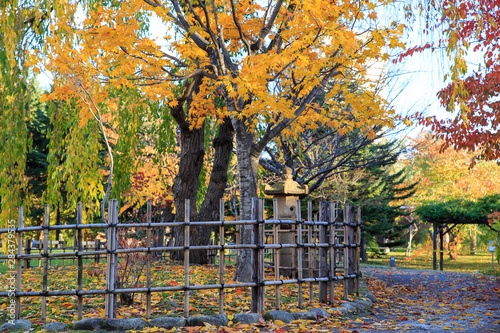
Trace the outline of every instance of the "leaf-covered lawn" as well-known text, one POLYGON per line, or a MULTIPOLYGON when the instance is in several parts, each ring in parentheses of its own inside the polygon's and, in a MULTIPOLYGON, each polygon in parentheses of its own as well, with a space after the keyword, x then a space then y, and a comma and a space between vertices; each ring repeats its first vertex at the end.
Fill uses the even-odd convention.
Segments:
MULTIPOLYGON (((368 260, 366 264, 371 265, 381 265, 390 266, 390 256, 395 256, 396 267, 428 270, 432 270, 432 249, 422 249, 420 250, 412 251, 412 257, 406 257, 404 251, 396 251, 381 255, 377 257, 372 253, 368 253, 368 260)), ((471 255, 468 253, 458 253, 457 259, 454 260, 449 257, 448 252, 444 252, 444 271, 462 271, 466 272, 485 271, 491 268, 491 252, 483 251, 478 251, 476 255, 471 255)), ((498 266, 498 262, 495 260, 495 266, 498 266)), ((439 264, 439 252, 437 258, 439 264)))
MULTIPOLYGON (((414 274, 410 284, 405 283, 405 276, 410 276, 412 271, 386 270, 378 270, 377 276, 368 280, 369 288, 380 299, 368 312, 356 317, 340 315, 335 309, 342 301, 342 283, 336 285, 334 306, 318 303, 318 287, 314 286, 314 307, 321 307, 330 312, 332 318, 314 322, 298 321, 287 324, 280 322, 263 322, 252 325, 232 325, 219 329, 219 333, 228 332, 299 332, 342 332, 392 330, 403 330, 412 325, 441 325, 443 329, 452 328, 459 331, 465 327, 469 319, 477 319, 477 315, 488 316, 493 313, 494 320, 500 319, 498 314, 499 304, 484 307, 484 311, 476 313, 472 317, 467 314, 477 301, 485 300, 491 303, 491 295, 487 300, 484 295, 489 292, 500 296, 499 280, 491 280, 474 278, 475 285, 467 284, 468 278, 460 277, 461 286, 452 281, 431 280, 435 273, 429 272, 414 274), (401 277, 402 281, 396 280, 391 282, 396 277, 401 277), (439 319, 446 315, 447 321, 439 319), (436 290, 435 296, 429 290, 436 290)), ((183 291, 152 293, 152 309, 153 317, 166 316, 183 316, 183 291)), ((76 321, 77 301, 76 296, 48 297, 47 322, 58 321, 69 323, 76 321)), ((184 267, 170 262, 155 263, 152 269, 152 286, 175 286, 184 284, 184 267)), ((190 314, 218 314, 218 290, 201 290, 190 293, 190 314)), ((76 266, 67 265, 50 269, 48 282, 50 290, 77 290, 77 273, 76 266)), ((235 313, 250 312, 250 288, 225 289, 225 312, 231 320, 235 313)), ((83 290, 98 289, 105 289, 105 264, 85 264, 84 270, 83 290)), ((191 266, 190 271, 190 284, 215 284, 219 282, 219 268, 208 266, 191 266)), ((39 296, 22 299, 22 318, 31 320, 37 329, 42 325, 40 318, 41 308, 39 296)), ((145 295, 136 293, 133 306, 123 306, 118 309, 118 318, 142 317, 146 320, 145 295)), ((301 311, 298 307, 298 285, 280 286, 282 309, 290 312, 301 311)), ((95 317, 104 317, 104 295, 84 297, 84 318, 95 317)), ((40 291, 42 287, 42 270, 38 267, 23 272, 23 291, 40 291)), ((266 310, 272 310, 275 304, 274 287, 266 287, 266 310)), ((206 327, 186 327, 175 331, 190 332, 216 332, 216 327, 207 325, 206 327)), ((225 273, 225 283, 231 283, 234 275, 234 265, 227 265, 225 273)), ((305 309, 309 308, 309 284, 303 284, 303 300, 305 309)), ((419 260, 426 262, 428 256, 420 257, 413 255, 414 268, 429 268, 418 263, 419 260)), ((412 263, 402 255, 396 262, 398 267, 403 266, 403 262, 412 263)), ((147 328, 140 332, 166 332, 170 330, 147 328)), ((0 302, 0 310, 7 308, 8 299, 2 298, 0 302)), ((266 269, 267 280, 273 280, 274 275, 271 269, 266 269)), ((0 322, 7 321, 6 311, 0 311, 0 322)), ((138 287, 145 286, 145 275, 140 279, 138 287)), ((478 258, 486 259, 484 255, 478 255, 475 263, 480 266, 478 258)), ((0 281, 6 278, 0 273, 0 281)), ((377 270, 373 268, 364 268, 369 271, 377 270)), ((473 263, 466 263, 465 268, 473 263)))
MULTIPOLYGON (((152 293, 152 313, 153 317, 173 315, 183 317, 184 291, 152 293)), ((77 296, 47 297, 47 322, 56 321, 70 323, 76 320, 77 302, 77 296)), ((152 287, 161 286, 175 286, 184 284, 184 266, 166 262, 152 265, 152 287)), ((190 296, 190 315, 197 314, 218 314, 219 289, 191 291, 190 296)), ((77 266, 67 265, 49 269, 48 286, 48 291, 67 290, 77 290, 77 266)), ((231 318, 232 314, 250 311, 250 288, 225 289, 224 307, 225 313, 231 318)), ((83 275, 83 290, 105 290, 105 264, 85 264, 83 275)), ((219 268, 212 266, 190 266, 190 283, 199 285, 214 284, 219 283, 219 268)), ((146 294, 135 294, 133 306, 122 306, 118 308, 117 318, 141 317, 146 319, 146 294)), ((104 294, 94 296, 83 296, 83 318, 104 317, 104 294)), ((291 284, 280 286, 281 301, 282 305, 281 309, 291 312, 302 310, 298 308, 298 285, 291 284)), ((35 324, 42 324, 40 318, 41 308, 41 297, 22 298, 22 313, 21 318, 30 320, 35 324)), ((22 279, 23 291, 41 291, 43 270, 38 267, 23 271, 22 279)), ((274 286, 265 288, 266 294, 265 306, 267 311, 274 309, 275 301, 274 286)), ((234 275, 234 265, 225 268, 224 283, 232 283, 234 275)), ((303 300, 304 308, 309 308, 309 284, 304 283, 303 288, 303 300)), ((338 283, 335 289, 335 301, 339 306, 342 295, 342 284, 338 283)), ((314 307, 333 307, 318 303, 318 286, 314 285, 314 307)), ((274 280, 274 275, 272 269, 266 269, 266 280, 274 280)), ((137 287, 145 287, 146 280, 145 273, 141 278, 137 287)), ((0 299, 0 308, 6 308, 9 300, 0 299)), ((0 315, 0 323, 8 320, 3 310, 0 315)), ((0 274, 0 279, 6 278, 0 274)))

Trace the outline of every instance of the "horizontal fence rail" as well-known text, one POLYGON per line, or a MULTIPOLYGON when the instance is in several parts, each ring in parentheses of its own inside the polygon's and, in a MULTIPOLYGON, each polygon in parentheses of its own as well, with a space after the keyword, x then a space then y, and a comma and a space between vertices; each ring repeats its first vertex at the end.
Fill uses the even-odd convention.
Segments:
MULTIPOLYGON (((117 296, 126 293, 146 294, 146 317, 151 318, 151 293, 184 291, 184 316, 189 317, 190 290, 219 289, 219 313, 224 313, 224 290, 231 288, 251 288, 251 312, 264 312, 265 287, 273 287, 275 292, 275 309, 281 309, 280 285, 298 284, 298 306, 303 307, 303 284, 309 284, 309 301, 312 306, 313 284, 319 284, 319 302, 324 303, 334 300, 334 284, 342 282, 344 298, 354 292, 359 293, 359 256, 361 221, 360 208, 346 206, 342 210, 332 203, 322 202, 319 209, 319 221, 313 221, 312 202, 307 203, 307 220, 301 220, 301 202, 297 201, 297 220, 278 220, 276 198, 273 207, 273 219, 265 220, 263 199, 253 198, 252 220, 228 221, 224 220, 224 200, 220 204, 220 221, 215 221, 151 222, 151 201, 147 205, 147 223, 118 223, 118 200, 110 200, 108 210, 108 223, 82 224, 82 205, 78 203, 76 225, 50 225, 49 206, 45 205, 44 226, 24 227, 23 207, 19 209, 18 227, 0 230, 0 234, 17 234, 17 254, 0 255, 0 260, 16 260, 16 270, 9 270, 16 273, 15 305, 15 318, 20 320, 23 297, 41 297, 41 319, 45 322, 47 311, 47 297, 62 296, 77 296, 77 315, 80 320, 83 315, 83 296, 94 295, 105 295, 105 317, 116 318, 117 296), (152 287, 151 263, 154 259, 152 254, 177 252, 184 252, 184 285, 152 287), (196 249, 219 255, 219 283, 204 285, 192 284, 189 278, 190 265, 189 254, 196 249), (146 253, 146 287, 120 288, 118 281, 118 270, 119 254, 146 253), (59 258, 77 260, 77 290, 48 290, 47 285, 50 261, 59 258), (237 250, 252 249, 252 280, 248 282, 228 282, 224 281, 226 250, 237 250), (95 258, 96 262, 106 259, 106 283, 104 290, 83 290, 83 258, 95 258), (184 246, 152 246, 152 229, 166 227, 184 227, 184 246), (43 269, 42 291, 22 291, 23 260, 25 270, 30 268, 30 260, 38 260, 43 269), (118 229, 146 228, 146 247, 118 248, 118 229), (220 236, 219 244, 200 246, 190 245, 190 227, 211 226, 217 229, 220 236), (227 226, 253 225, 253 244, 227 244, 224 238, 227 226), (75 245, 70 248, 53 246, 55 242, 49 240, 50 230, 75 230, 75 245), (106 241, 94 242, 100 249, 85 247, 81 231, 94 228, 105 229, 106 241), (24 234, 30 232, 43 232, 43 239, 36 248, 28 246, 23 250, 24 234), (267 280, 264 272, 266 267, 273 268, 274 280, 267 280), (283 234, 288 234, 290 242, 279 242, 283 234), (53 253, 54 248, 65 252, 53 253), (283 266, 282 260, 288 261, 287 266, 283 266)), ((186 200, 186 217, 189 217, 190 201, 186 200)), ((0 292, 0 297, 13 296, 11 292, 0 292)))

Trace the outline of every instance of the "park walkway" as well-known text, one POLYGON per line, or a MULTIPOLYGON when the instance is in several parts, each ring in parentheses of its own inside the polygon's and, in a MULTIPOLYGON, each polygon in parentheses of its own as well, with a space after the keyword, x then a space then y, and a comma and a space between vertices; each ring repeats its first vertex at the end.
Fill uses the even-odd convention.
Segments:
POLYGON ((376 305, 355 319, 350 320, 346 328, 351 331, 374 332, 397 332, 401 331, 418 332, 447 332, 454 331, 475 333, 480 332, 500 332, 500 278, 482 276, 458 272, 440 272, 403 269, 375 268, 363 268, 364 275, 368 277, 368 285, 370 289, 378 298, 376 305))

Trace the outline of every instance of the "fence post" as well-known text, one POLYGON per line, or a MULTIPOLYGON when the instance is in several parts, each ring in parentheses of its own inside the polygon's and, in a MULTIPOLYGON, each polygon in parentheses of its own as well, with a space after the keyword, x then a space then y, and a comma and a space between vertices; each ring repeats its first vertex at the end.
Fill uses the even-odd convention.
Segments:
MULTIPOLYGON (((327 250, 325 247, 320 247, 319 252, 319 277, 321 278, 328 277, 327 250)), ((328 295, 328 282, 324 281, 319 281, 319 303, 327 303, 328 295)), ((328 215, 328 202, 320 202, 320 212, 319 221, 323 222, 327 221, 328 215)), ((328 243, 327 226, 325 225, 320 225, 319 232, 319 243, 328 243)))
POLYGON ((359 288, 360 266, 360 254, 361 232, 361 208, 359 205, 357 208, 357 217, 356 222, 357 226, 355 231, 355 235, 356 251, 355 259, 356 271, 355 269, 356 277, 355 293, 359 296, 359 288))
MULTIPOLYGON (((314 278, 314 268, 316 259, 313 247, 308 247, 308 278, 314 278)), ((312 206, 312 201, 307 201, 307 221, 313 221, 312 206)), ((309 282, 309 304, 311 307, 314 305, 313 294, 314 290, 314 286, 312 282, 309 282)), ((313 233, 314 225, 308 225, 308 243, 313 243, 313 233)))
POLYGON ((356 219, 355 207, 349 206, 350 211, 349 216, 348 235, 349 253, 350 251, 349 258, 349 268, 348 273, 350 277, 349 279, 348 290, 349 294, 353 294, 354 290, 355 277, 351 277, 356 273, 356 253, 357 247, 354 247, 355 241, 355 229, 352 224, 355 223, 356 219))
MULTIPOLYGON (((17 267, 17 274, 16 289, 17 293, 22 292, 22 261, 19 257, 16 261, 17 267)), ((15 301, 16 301, 15 308, 15 320, 20 319, 21 309, 21 299, 16 292, 15 301)), ((19 207, 18 222, 18 228, 24 228, 24 212, 23 207, 19 207)), ((22 255, 23 232, 18 232, 18 255, 22 255)))
POLYGON ((113 199, 109 201, 108 208, 108 222, 109 224, 107 230, 107 265, 106 284, 107 294, 105 305, 105 316, 111 319, 116 318, 116 295, 113 293, 116 288, 117 276, 117 255, 115 251, 117 247, 117 235, 116 231, 117 217, 117 201, 113 199))
MULTIPOLYGON (((189 288, 189 259, 190 251, 189 253, 190 239, 190 200, 186 198, 185 203, 185 213, 184 236, 184 264, 185 288, 189 288)), ((186 289, 184 295, 184 313, 185 317, 189 317, 189 291, 190 290, 186 289)))
MULTIPOLYGON (((66 252, 67 241, 65 239, 63 242, 63 253, 67 253, 66 252)), ((62 259, 63 267, 65 264, 65 257, 63 257, 62 259)))
POLYGON ((354 278, 348 276, 353 275, 356 269, 355 262, 355 250, 352 246, 354 239, 354 228, 350 226, 353 221, 354 217, 354 208, 346 204, 344 210, 344 298, 348 299, 347 298, 354 290, 354 278))
MULTIPOLYGON (((100 239, 95 239, 95 250, 100 251, 101 247, 101 243, 100 239)), ((94 258, 94 262, 97 263, 99 263, 100 259, 100 255, 98 254, 96 254, 94 258)))
MULTIPOLYGON (((260 252, 263 250, 262 248, 260 228, 262 227, 260 222, 253 225, 253 241, 254 245, 257 245, 257 248, 253 250, 252 277, 252 281, 258 285, 251 287, 251 311, 256 312, 263 313, 263 303, 262 301, 263 295, 261 283, 262 275, 260 262, 261 260, 260 252)), ((258 221, 261 216, 261 203, 259 198, 252 198, 252 220, 258 221)))
POLYGON ((83 266, 82 249, 83 251, 82 229, 78 226, 82 224, 82 203, 77 203, 77 231, 76 229, 77 239, 76 237, 77 243, 76 245, 77 249, 77 263, 78 267, 77 274, 77 281, 78 285, 77 290, 77 300, 78 298, 77 312, 78 320, 82 320, 83 308, 83 296, 78 293, 82 290, 83 282, 83 266))
POLYGON ((152 209, 151 200, 147 200, 147 224, 148 222, 147 231, 146 246, 148 249, 146 256, 146 287, 148 290, 146 296, 146 318, 150 320, 151 314, 151 293, 150 289, 151 285, 151 250, 150 252, 151 244, 151 221, 152 209))
MULTIPOLYGON (((273 249, 274 272, 274 276, 276 281, 280 280, 280 252, 278 248, 273 249)), ((273 244, 279 244, 279 234, 280 224, 273 224, 273 244)), ((280 291, 278 283, 275 287, 275 306, 276 310, 280 310, 280 291)), ((273 219, 276 220, 278 219, 278 200, 273 198, 273 219)))
MULTIPOLYGON (((30 255, 31 253, 31 239, 26 239, 25 244, 25 251, 24 249, 25 254, 30 255)), ((24 267, 25 269, 29 269, 30 267, 30 258, 26 258, 28 259, 25 259, 24 267)))
POLYGON ((48 268, 49 260, 48 256, 49 252, 48 243, 50 218, 49 205, 45 204, 44 228, 43 231, 44 235, 43 248, 43 262, 44 260, 43 268, 42 287, 42 291, 43 295, 41 301, 41 318, 42 322, 46 323, 46 305, 47 305, 45 293, 47 292, 48 268))
POLYGON ((344 299, 347 299, 348 297, 349 292, 348 287, 348 278, 347 278, 349 270, 349 250, 348 243, 349 245, 348 232, 348 228, 347 224, 349 220, 349 214, 350 212, 348 204, 345 204, 344 207, 343 221, 344 227, 344 242, 343 240, 344 246, 343 250, 344 254, 344 262, 343 264, 344 268, 343 291, 343 295, 344 299))
POLYGON ((330 282, 329 301, 330 304, 334 304, 334 290, 336 270, 335 251, 335 238, 336 234, 335 231, 336 211, 335 203, 331 202, 329 204, 329 212, 328 216, 329 228, 329 258, 330 262, 329 273, 330 282))
POLYGON ((301 205, 301 201, 297 199, 296 204, 296 208, 297 214, 296 212, 297 224, 297 232, 296 243, 298 247, 297 250, 297 265, 298 273, 297 271, 298 283, 298 307, 300 310, 303 306, 303 287, 302 283, 303 277, 303 253, 302 228, 301 205))
MULTIPOLYGON (((105 231, 106 239, 106 281, 105 286, 106 290, 105 297, 105 317, 109 318, 110 308, 110 304, 111 298, 109 293, 110 287, 111 264, 111 235, 110 221, 108 218, 108 225, 105 231)), ((109 213, 111 206, 111 202, 109 202, 108 207, 108 216, 109 218, 109 213)), ((105 219, 103 215, 103 222, 105 219)))
POLYGON ((259 234, 259 281, 260 285, 259 290, 259 313, 264 313, 265 305, 265 288, 264 284, 265 278, 265 268, 264 270, 265 264, 265 217, 264 202, 264 198, 260 198, 260 223, 258 224, 259 228, 258 230, 259 234))
POLYGON ((219 282, 221 286, 219 290, 219 314, 224 314, 224 287, 223 289, 224 281, 225 254, 224 246, 225 242, 225 231, 224 222, 225 218, 224 213, 224 199, 220 199, 219 205, 220 217, 221 224, 219 228, 219 236, 220 244, 221 248, 219 254, 219 282))
MULTIPOLYGON (((112 250, 113 264, 112 268, 113 272, 112 277, 113 277, 112 284, 112 291, 118 288, 118 255, 116 251, 118 247, 118 234, 117 232, 118 228, 117 223, 118 225, 118 201, 115 199, 113 199, 113 208, 112 231, 113 237, 112 242, 113 246, 112 250)), ((113 298, 111 318, 116 318, 117 310, 117 294, 113 294, 113 298)))

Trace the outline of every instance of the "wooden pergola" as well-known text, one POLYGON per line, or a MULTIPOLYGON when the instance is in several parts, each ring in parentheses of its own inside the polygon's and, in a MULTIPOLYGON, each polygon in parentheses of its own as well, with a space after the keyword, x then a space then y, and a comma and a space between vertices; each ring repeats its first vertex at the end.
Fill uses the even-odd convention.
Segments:
POLYGON ((437 237, 439 234, 440 244, 440 259, 439 261, 440 271, 443 271, 443 262, 444 246, 443 241, 444 235, 450 231, 458 225, 475 224, 479 225, 484 224, 489 226, 487 220, 481 221, 473 221, 462 219, 457 219, 449 218, 451 219, 428 221, 433 223, 433 228, 434 230, 432 234, 433 248, 433 270, 437 270, 437 237))

